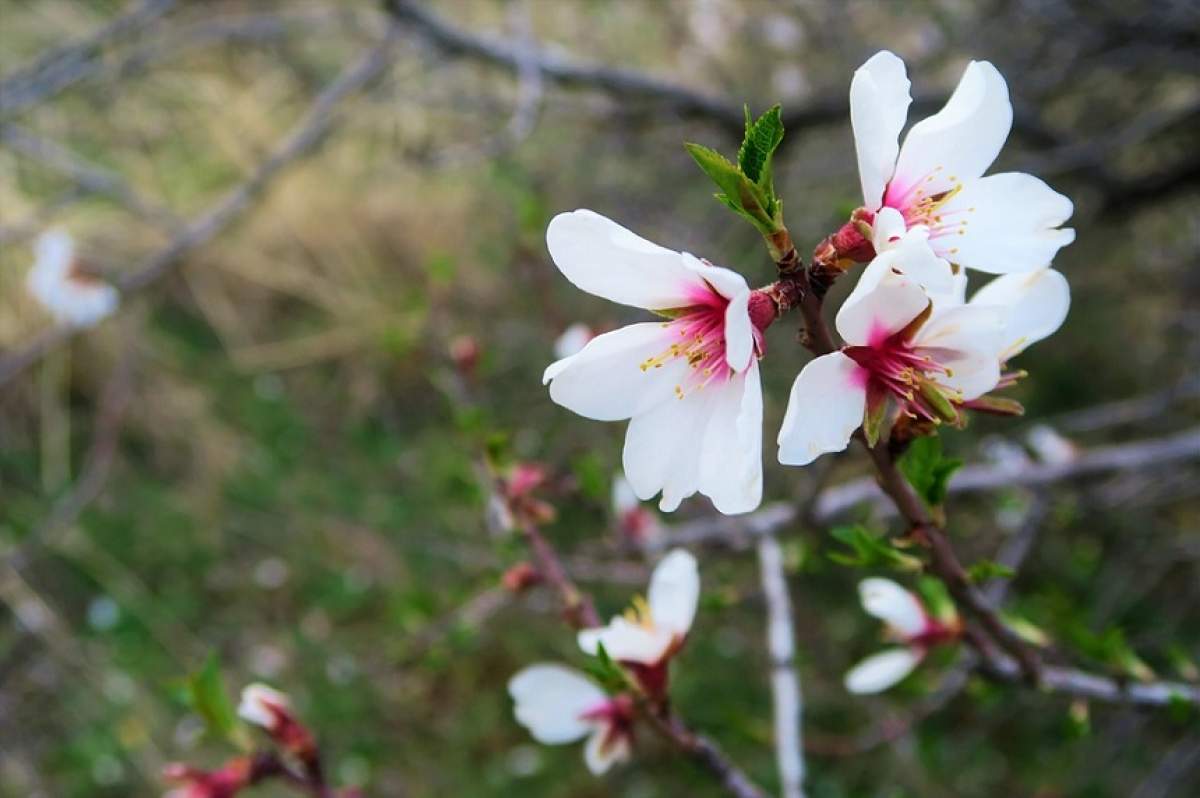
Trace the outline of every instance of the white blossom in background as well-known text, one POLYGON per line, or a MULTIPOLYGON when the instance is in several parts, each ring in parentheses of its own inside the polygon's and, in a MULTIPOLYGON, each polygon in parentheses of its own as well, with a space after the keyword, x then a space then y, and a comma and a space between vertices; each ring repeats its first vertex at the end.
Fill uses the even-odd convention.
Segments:
POLYGON ((614 764, 630 759, 632 743, 633 704, 628 696, 610 696, 582 673, 562 665, 543 663, 530 666, 517 673, 509 682, 508 689, 514 703, 514 715, 539 743, 552 745, 569 743, 588 737, 584 754, 587 766, 593 774, 602 774, 614 764))
POLYGON ((26 287, 30 294, 61 324, 79 328, 91 327, 113 313, 118 305, 119 295, 114 287, 78 269, 73 238, 63 230, 52 230, 41 235, 35 245, 35 261, 27 276, 26 287))
POLYGON ((867 613, 884 621, 886 625, 886 637, 899 645, 868 657, 849 670, 844 677, 844 684, 850 692, 860 694, 878 693, 903 680, 920 662, 931 646, 956 638, 959 632, 957 622, 944 623, 930 616, 917 596, 891 580, 880 578, 867 578, 859 584, 859 594, 862 604, 867 613))
POLYGON ((693 622, 699 601, 700 583, 697 562, 690 553, 682 549, 673 549, 658 563, 653 572, 646 599, 636 598, 631 609, 624 615, 614 617, 606 627, 581 630, 578 634, 578 642, 582 650, 589 655, 596 655, 601 644, 612 660, 631 668, 650 692, 661 691, 665 685, 669 660, 682 646, 693 622))
POLYGON ((576 322, 570 325, 563 331, 555 341, 553 350, 556 358, 563 359, 578 353, 596 335, 588 325, 576 322))
POLYGON ((662 541, 665 535, 665 529, 656 513, 642 504, 626 478, 621 474, 616 474, 612 483, 612 507, 618 530, 624 539, 642 547, 653 546, 662 541))
POLYGON ((238 716, 244 721, 273 732, 280 724, 282 719, 290 717, 291 711, 290 699, 286 694, 260 683, 247 685, 242 691, 237 711, 238 716))
POLYGON ((584 209, 555 216, 546 232, 549 251, 559 270, 580 289, 615 302, 661 313, 667 320, 637 323, 594 337, 578 353, 551 364, 543 374, 553 401, 583 416, 602 421, 630 420, 623 453, 623 469, 638 498, 649 499, 661 491, 660 509, 674 511, 683 499, 697 492, 707 495, 720 512, 730 514, 752 511, 762 500, 761 442, 762 400, 757 358, 761 351, 761 334, 752 324, 748 310, 751 291, 740 274, 649 242, 603 216, 584 209))
POLYGON ((916 419, 954 421, 957 417, 955 406, 979 397, 996 387, 1000 379, 1000 354, 1004 341, 1004 316, 998 309, 969 304, 936 309, 923 287, 892 269, 873 271, 869 266, 861 281, 874 283, 865 292, 857 288, 836 314, 835 326, 847 345, 842 350, 812 359, 802 370, 794 382, 778 440, 780 462, 786 465, 806 465, 825 453, 842 451, 870 413, 883 413, 881 403, 892 402, 902 414, 916 419))
POLYGON ((1058 249, 1074 241, 1074 230, 1058 228, 1073 214, 1072 202, 1032 175, 1013 172, 983 176, 1000 152, 1011 128, 1013 113, 1005 80, 991 63, 970 61, 956 89, 940 112, 913 125, 901 146, 898 141, 911 103, 910 84, 903 61, 891 52, 881 51, 856 71, 850 87, 850 109, 865 209, 874 213, 875 239, 879 240, 881 228, 893 232, 919 226, 927 229, 932 248, 938 256, 965 267, 998 274, 1039 269, 1049 265, 1058 249))

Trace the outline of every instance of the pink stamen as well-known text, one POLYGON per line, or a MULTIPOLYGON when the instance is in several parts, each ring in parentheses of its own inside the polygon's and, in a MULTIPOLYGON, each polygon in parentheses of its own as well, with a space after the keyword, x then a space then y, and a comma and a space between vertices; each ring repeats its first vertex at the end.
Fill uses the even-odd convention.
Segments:
POLYGON ((689 366, 687 374, 674 391, 679 398, 698 390, 715 381, 726 381, 733 375, 726 358, 725 313, 730 301, 706 284, 702 287, 691 287, 687 295, 692 304, 685 308, 677 318, 663 324, 672 342, 665 351, 642 362, 639 367, 644 371, 661 367, 677 358, 685 358, 689 366))
POLYGON ((941 383, 939 379, 949 374, 949 370, 920 347, 914 345, 904 331, 891 333, 876 320, 871 326, 867 345, 846 347, 843 352, 861 368, 851 376, 856 382, 860 380, 863 388, 874 385, 891 395, 903 412, 912 417, 925 420, 936 420, 939 415, 920 391, 922 382, 932 383, 942 393, 954 393, 951 389, 941 383))

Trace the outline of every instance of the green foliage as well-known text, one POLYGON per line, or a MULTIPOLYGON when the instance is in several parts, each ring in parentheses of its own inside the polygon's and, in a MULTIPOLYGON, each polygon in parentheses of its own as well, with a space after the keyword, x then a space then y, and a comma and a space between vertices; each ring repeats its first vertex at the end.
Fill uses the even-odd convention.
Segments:
POLYGON ((957 611, 953 601, 944 583, 939 579, 932 577, 924 576, 917 580, 917 589, 930 615, 944 622, 949 622, 957 616, 957 611))
POLYGON ((1147 682, 1155 677, 1153 670, 1140 658, 1128 643, 1123 630, 1115 627, 1107 629, 1099 633, 1094 633, 1085 627, 1079 626, 1073 630, 1071 635, 1073 644, 1085 654, 1105 663, 1126 675, 1147 682))
POLYGON ((984 559, 972 564, 968 569, 968 575, 971 581, 978 584, 997 578, 1008 579, 1015 576, 1015 571, 1010 567, 991 560, 984 559))
POLYGON ((584 666, 585 672, 598 682, 610 694, 618 693, 628 688, 629 682, 627 675, 621 666, 612 660, 602 643, 598 643, 596 656, 588 659, 584 666))
POLYGON ((211 652, 201 667, 187 678, 187 699, 191 707, 202 719, 209 734, 215 738, 233 742, 238 724, 235 710, 226 691, 217 655, 211 652))
POLYGON ((784 132, 779 109, 777 104, 756 120, 752 120, 747 107, 745 136, 738 152, 738 162, 734 164, 713 149, 694 143, 685 143, 685 147, 699 166, 720 189, 717 199, 753 225, 765 236, 770 236, 783 229, 782 202, 775 193, 772 165, 772 156, 782 140, 784 132))
POLYGON ((940 438, 936 436, 928 436, 914 440, 899 461, 899 468, 923 500, 931 507, 938 507, 944 502, 951 476, 963 465, 963 460, 956 458, 948 458, 943 455, 940 438))
POLYGON ((835 551, 828 554, 829 558, 836 563, 853 568, 879 568, 883 567, 910 572, 920 571, 922 567, 921 561, 917 558, 900 551, 886 539, 874 535, 861 525, 835 527, 830 532, 831 536, 848 547, 850 551, 835 551))

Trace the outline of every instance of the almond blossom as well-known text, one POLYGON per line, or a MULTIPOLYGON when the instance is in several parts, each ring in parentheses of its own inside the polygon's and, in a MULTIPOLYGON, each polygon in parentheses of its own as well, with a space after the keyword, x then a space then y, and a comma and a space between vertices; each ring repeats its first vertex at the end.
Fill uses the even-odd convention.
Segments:
POLYGON ((594 331, 586 324, 577 322, 567 326, 555 341, 553 350, 556 357, 560 359, 566 358, 579 352, 595 335, 594 331))
POLYGON ((867 578, 859 584, 860 600, 867 613, 882 620, 887 624, 885 636, 901 645, 867 657, 845 674, 844 683, 849 692, 864 694, 881 692, 902 680, 918 665, 932 646, 958 638, 959 630, 957 619, 945 623, 931 616, 917 596, 891 580, 880 578, 867 578))
POLYGON ((272 733, 290 716, 292 711, 289 697, 285 694, 261 683, 254 683, 243 688, 237 710, 238 716, 248 723, 258 726, 272 733))
POLYGON ((612 484, 612 505, 617 527, 623 539, 640 547, 649 547, 659 543, 665 537, 665 530, 658 516, 654 512, 643 505, 634 492, 627 479, 621 474, 616 474, 612 484))
POLYGON ((41 235, 35 245, 35 261, 27 276, 26 287, 29 292, 55 319, 58 323, 78 328, 92 327, 115 311, 119 298, 117 290, 112 286, 81 270, 75 255, 75 245, 70 235, 60 230, 52 230, 41 235))
POLYGON ((614 764, 630 759, 634 708, 632 699, 626 695, 611 696, 580 672, 558 664, 542 663, 524 668, 509 681, 508 690, 515 703, 514 712, 516 719, 529 730, 536 741, 552 745, 569 743, 587 737, 584 755, 587 766, 593 774, 602 774, 614 764))
POLYGON ((986 394, 1000 382, 1000 353, 1003 344, 1004 316, 998 309, 970 304, 936 309, 925 289, 895 268, 879 269, 872 264, 838 313, 834 324, 847 345, 842 350, 814 358, 795 379, 778 439, 780 462, 787 465, 806 465, 824 453, 844 450, 856 429, 869 421, 877 431, 890 404, 898 414, 922 421, 957 421, 956 406, 986 394))
POLYGON ((543 377, 555 402, 590 419, 610 421, 629 419, 623 455, 624 471, 638 498, 648 499, 661 491, 660 509, 673 512, 683 499, 697 492, 708 496, 719 511, 729 514, 748 512, 760 504, 762 488, 761 445, 762 401, 757 358, 762 352, 762 335, 752 322, 749 310, 751 291, 740 274, 651 243, 614 222, 587 209, 556 215, 547 229, 547 246, 557 267, 577 288, 612 301, 657 312, 667 320, 635 323, 591 339, 579 352, 549 365, 543 377))
POLYGON ((1038 269, 1049 264, 1058 249, 1074 241, 1074 230, 1059 228, 1074 212, 1071 201, 1034 176, 1015 172, 984 175, 998 155, 1011 129, 1013 112, 1005 80, 990 62, 970 61, 953 93, 940 112, 913 125, 902 146, 898 143, 912 99, 904 62, 890 51, 880 51, 856 71, 850 87, 850 109, 866 213, 872 215, 876 243, 882 232, 924 226, 935 254, 961 266, 998 274, 1038 269))
POLYGON ((653 572, 646 599, 635 598, 633 605, 624 615, 614 617, 607 626, 578 632, 578 642, 582 650, 589 655, 597 655, 601 645, 609 657, 632 671, 646 690, 653 695, 661 695, 665 688, 670 658, 682 647, 697 610, 700 587, 698 567, 694 556, 682 549, 673 549, 658 563, 653 572))

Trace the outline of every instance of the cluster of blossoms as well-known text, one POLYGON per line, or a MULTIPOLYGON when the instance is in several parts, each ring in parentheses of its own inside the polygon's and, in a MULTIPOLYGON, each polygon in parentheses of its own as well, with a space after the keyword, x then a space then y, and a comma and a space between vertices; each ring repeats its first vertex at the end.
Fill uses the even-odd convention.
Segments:
POLYGON ((614 617, 606 627, 580 630, 577 643, 585 654, 597 656, 602 648, 607 658, 621 667, 628 678, 625 688, 611 695, 583 673, 559 664, 543 663, 532 665, 517 673, 509 682, 509 691, 514 701, 516 718, 538 741, 547 744, 569 743, 587 737, 585 760, 589 769, 597 775, 631 756, 637 699, 659 702, 665 699, 670 662, 683 646, 698 606, 700 586, 696 559, 682 548, 669 551, 654 569, 646 598, 637 597, 626 614, 614 617))
MULTIPOLYGON (((830 244, 833 260, 869 263, 835 319, 845 346, 808 362, 795 381, 778 440, 780 463, 805 466, 823 453, 841 451, 861 426, 872 443, 882 430, 914 424, 965 423, 965 410, 1003 410, 1014 405, 988 394, 1011 384, 1020 373, 1004 371, 1012 357, 1061 326, 1070 302, 1066 280, 1049 266, 1056 251, 1073 240, 1073 230, 1059 228, 1072 212, 1072 202, 1033 176, 1020 173, 985 174, 999 153, 1012 125, 1012 108, 1004 80, 990 63, 972 61, 942 111, 915 124, 899 144, 912 96, 902 60, 882 51, 856 71, 849 96, 864 203, 830 244), (968 269, 999 275, 966 299, 968 269)), ((554 402, 596 421, 629 420, 623 455, 624 472, 641 500, 661 493, 660 509, 671 512, 693 493, 705 494, 723 514, 743 513, 758 507, 762 493, 761 437, 763 405, 757 361, 765 354, 764 331, 776 317, 777 305, 767 292, 752 290, 739 273, 657 245, 593 211, 579 210, 554 217, 547 231, 548 252, 563 275, 580 289, 614 302, 655 312, 662 320, 636 323, 594 337, 547 368, 544 377, 554 402)))
MULTIPOLYGON (((824 347, 796 376, 777 441, 779 463, 800 466, 847 447, 857 432, 871 446, 888 439, 901 444, 945 424, 963 426, 969 411, 1019 413, 1019 404, 991 394, 1024 376, 1009 365, 1025 348, 1057 331, 1071 302, 1066 280, 1050 263, 1075 232, 1060 227, 1074 211, 1071 201, 1028 173, 986 174, 1006 141, 1014 116, 1005 81, 989 62, 971 62, 944 108, 902 134, 912 97, 903 61, 886 50, 869 59, 853 76, 849 102, 864 203, 843 227, 817 247, 812 272, 828 283, 858 262, 866 266, 834 319, 841 346, 824 347), (968 297, 968 270, 993 276, 968 297)), ((589 293, 660 317, 596 335, 583 326, 571 326, 556 345, 557 359, 543 373, 552 401, 589 419, 628 422, 623 451, 624 482, 614 489, 621 517, 660 493, 659 509, 667 513, 698 492, 724 514, 748 513, 761 503, 763 402, 758 363, 766 351, 764 332, 787 307, 778 290, 792 267, 780 260, 781 283, 754 291, 740 274, 689 254, 665 248, 588 209, 556 215, 546 233, 550 256, 567 280, 589 293)), ((518 718, 541 742, 560 743, 590 735, 586 758, 595 773, 628 756, 636 701, 664 697, 668 661, 682 642, 694 614, 698 588, 694 559, 677 549, 656 570, 648 601, 603 629, 581 631, 578 644, 590 655, 603 651, 627 670, 632 690, 610 695, 583 675, 557 665, 536 665, 521 672, 509 683, 518 718)), ((845 687, 856 694, 882 691, 906 677, 934 646, 958 640, 963 630, 957 616, 933 616, 911 592, 886 579, 871 578, 859 585, 865 611, 883 620, 895 646, 866 659, 846 673, 845 687)))

